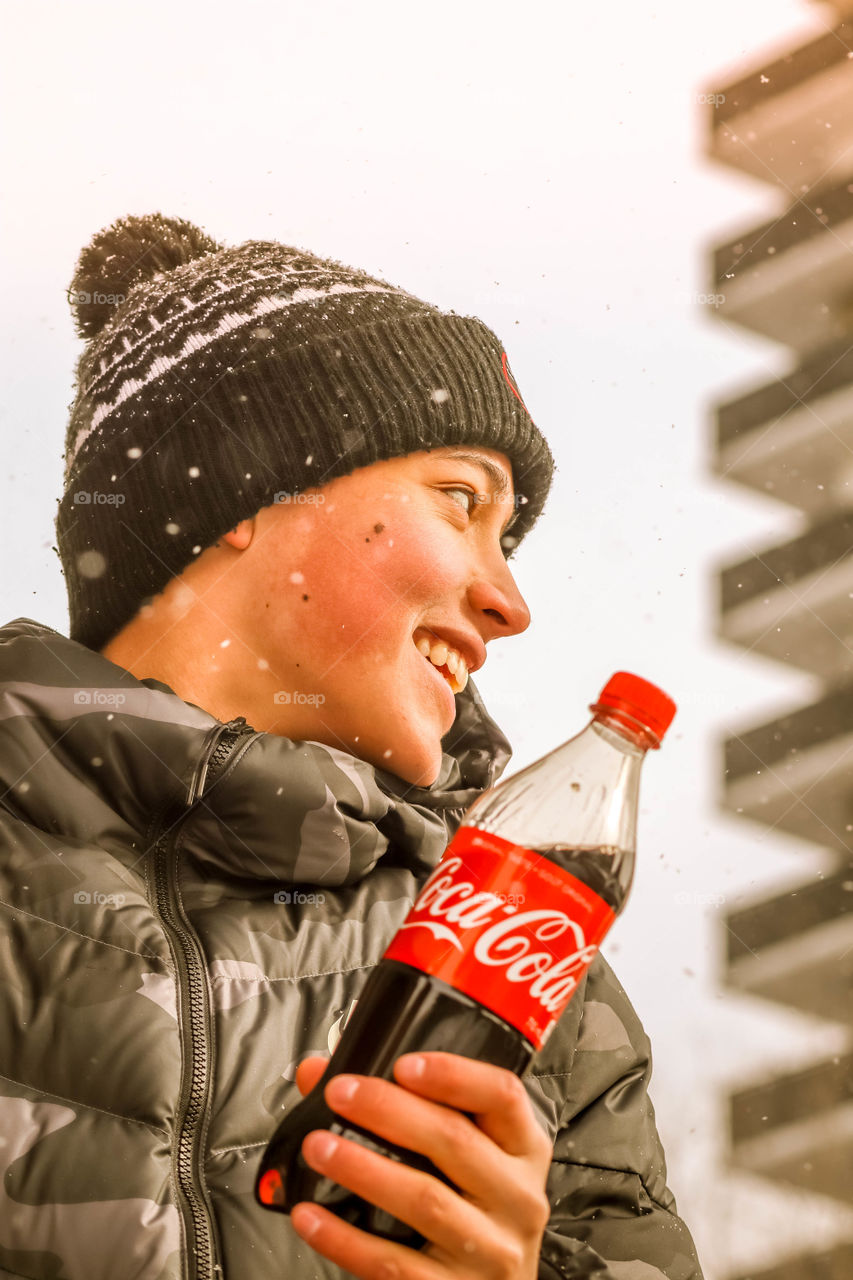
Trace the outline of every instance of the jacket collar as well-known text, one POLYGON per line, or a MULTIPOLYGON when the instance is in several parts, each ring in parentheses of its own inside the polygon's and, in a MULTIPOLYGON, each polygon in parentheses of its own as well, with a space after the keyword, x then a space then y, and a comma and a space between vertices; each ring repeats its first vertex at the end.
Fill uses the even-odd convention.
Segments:
MULTIPOLYGON (((101 844, 129 865, 137 865, 156 820, 172 820, 184 813, 199 768, 223 732, 223 723, 155 679, 139 680, 98 653, 29 618, 18 618, 0 629, 0 804, 20 819, 53 835, 101 844)), ((350 754, 312 741, 295 741, 267 733, 247 734, 218 781, 185 819, 187 853, 218 874, 303 883, 351 884, 369 871, 384 854, 400 857, 414 869, 432 869, 473 801, 500 778, 512 754, 508 740, 489 715, 471 678, 457 701, 457 719, 442 741, 443 755, 439 776, 429 788, 419 788, 350 754)))

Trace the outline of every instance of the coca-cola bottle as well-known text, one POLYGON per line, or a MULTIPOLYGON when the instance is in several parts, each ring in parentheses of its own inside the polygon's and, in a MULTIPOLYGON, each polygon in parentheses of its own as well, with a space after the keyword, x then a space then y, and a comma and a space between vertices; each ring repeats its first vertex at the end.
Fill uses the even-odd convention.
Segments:
POLYGON ((647 748, 657 749, 675 713, 675 703, 658 687, 631 673, 617 672, 604 686, 585 730, 477 798, 366 983, 325 1070, 313 1089, 281 1122, 263 1156, 254 1188, 258 1204, 287 1214, 298 1201, 316 1201, 358 1227, 418 1249, 426 1242, 414 1229, 312 1169, 303 1158, 300 1145, 311 1130, 326 1129, 454 1185, 427 1157, 390 1143, 334 1113, 323 1100, 324 1087, 335 1074, 350 1073, 393 1079, 393 1064, 402 1053, 442 1050, 493 1063, 522 1076, 550 1035, 624 902, 633 878, 640 771, 647 748))

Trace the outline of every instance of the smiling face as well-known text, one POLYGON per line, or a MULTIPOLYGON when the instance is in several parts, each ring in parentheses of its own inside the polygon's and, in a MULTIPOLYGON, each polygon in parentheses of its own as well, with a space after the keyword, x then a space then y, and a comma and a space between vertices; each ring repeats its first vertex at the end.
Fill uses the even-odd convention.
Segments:
POLYGON ((205 551, 102 651, 141 678, 153 676, 224 721, 242 714, 254 728, 299 740, 314 740, 350 752, 419 786, 430 786, 441 765, 441 740, 455 720, 456 708, 451 683, 416 646, 416 638, 447 636, 475 668, 483 663, 486 642, 526 630, 531 617, 505 560, 500 539, 515 517, 511 467, 505 455, 477 445, 420 452, 372 464, 297 496, 297 501, 265 507, 205 551))

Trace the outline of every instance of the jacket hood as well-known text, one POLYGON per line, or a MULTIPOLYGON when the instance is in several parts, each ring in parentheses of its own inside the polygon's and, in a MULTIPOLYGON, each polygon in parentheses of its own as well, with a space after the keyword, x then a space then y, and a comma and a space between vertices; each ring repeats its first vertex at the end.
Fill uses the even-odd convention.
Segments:
POLYGON ((74 841, 98 843, 134 867, 160 827, 185 815, 185 851, 215 873, 281 882, 351 884, 368 873, 381 856, 401 858, 414 869, 432 869, 473 801, 500 778, 511 756, 510 743, 486 710, 472 679, 457 697, 457 720, 442 740, 443 756, 439 776, 429 788, 417 787, 348 753, 314 741, 298 741, 267 733, 247 732, 224 774, 202 798, 190 801, 200 771, 224 729, 224 724, 153 678, 140 680, 94 651, 31 619, 19 618, 0 628, 0 803, 16 817, 44 831, 74 841))

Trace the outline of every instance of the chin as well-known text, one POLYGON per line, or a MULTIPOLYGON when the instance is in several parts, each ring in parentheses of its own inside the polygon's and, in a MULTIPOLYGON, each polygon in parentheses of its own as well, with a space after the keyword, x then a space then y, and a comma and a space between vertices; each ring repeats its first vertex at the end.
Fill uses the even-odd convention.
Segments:
POLYGON ((412 755, 401 752, 395 763, 394 756, 374 761, 382 770, 393 773, 407 783, 422 788, 428 788, 435 782, 441 769, 442 753, 439 746, 439 751, 412 755))
POLYGON ((429 788, 436 780, 440 771, 440 765, 436 765, 422 770, 415 770, 411 772, 404 772, 399 775, 406 781, 417 787, 424 788, 429 788))

